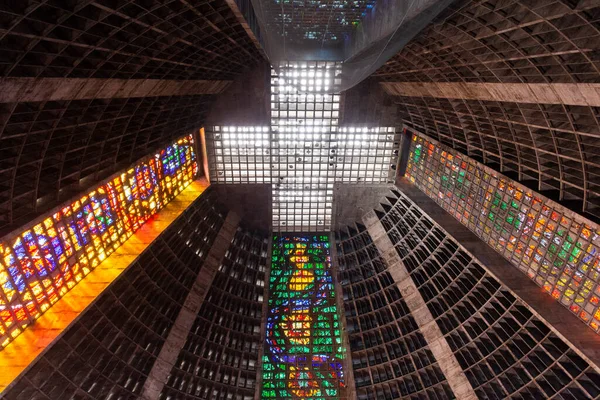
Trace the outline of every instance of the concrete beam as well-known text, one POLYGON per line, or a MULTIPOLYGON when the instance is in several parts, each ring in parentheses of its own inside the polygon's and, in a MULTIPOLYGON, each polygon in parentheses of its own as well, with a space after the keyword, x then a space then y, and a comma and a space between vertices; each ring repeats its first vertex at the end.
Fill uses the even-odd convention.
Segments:
POLYGON ((164 386, 181 350, 185 344, 190 331, 218 269, 233 239, 241 218, 233 212, 229 212, 209 252, 176 320, 150 372, 142 390, 141 399, 146 400, 154 400, 159 398, 164 386))
POLYGON ((0 81, 0 103, 51 101, 111 98, 152 97, 169 96, 202 95, 219 94, 229 85, 231 81, 213 80, 171 80, 149 79, 110 79, 76 78, 5 78, 0 81))
POLYGON ((391 184, 365 184, 359 185, 344 183, 334 183, 332 214, 332 225, 334 232, 352 225, 357 222, 361 222, 362 216, 369 210, 376 208, 380 204, 382 199, 395 187, 391 184))
POLYGON ((331 271, 334 284, 336 301, 337 304, 339 320, 341 324, 341 332, 344 350, 345 350, 344 360, 342 361, 344 374, 345 392, 340 393, 343 399, 357 399, 356 386, 352 362, 351 349, 349 338, 347 331, 347 324, 344 309, 344 301, 342 285, 339 280, 338 269, 338 256, 335 235, 332 231, 329 235, 331 262, 331 271))
POLYGON ((544 84, 512 83, 474 83, 452 82, 380 82, 387 93, 394 96, 415 97, 427 97, 453 99, 475 100, 507 102, 547 104, 559 104, 600 107, 600 84, 594 83, 560 83, 544 84))
POLYGON ((435 320, 408 271, 401 260, 385 229, 374 211, 370 211, 363 218, 363 222, 388 268, 390 273, 420 330, 454 394, 457 399, 466 400, 476 400, 477 396, 435 320))
POLYGON ((268 300, 269 298, 270 284, 269 286, 272 261, 273 237, 273 231, 270 227, 269 232, 269 236, 267 259, 267 269, 265 272, 265 282, 266 282, 263 293, 263 299, 260 336, 261 340, 259 343, 258 352, 258 363, 254 399, 257 400, 261 399, 261 395, 263 383, 263 365, 262 359, 265 351, 266 339, 266 327, 269 304, 268 300))
POLYGON ((441 207, 432 199, 405 178, 399 178, 396 183, 397 188, 412 201, 445 231, 459 242, 462 247, 474 257, 487 272, 506 287, 519 299, 560 338, 565 342, 594 368, 600 372, 600 335, 595 333, 566 308, 556 301, 494 249, 485 243, 470 230, 441 207))
MULTIPOLYGON (((258 39, 254 33, 236 2, 236 0, 224 0, 229 7, 235 16, 238 22, 242 27, 248 35, 250 39, 264 58, 267 59, 267 57, 258 39)), ((248 6, 252 3, 248 0, 248 6)))

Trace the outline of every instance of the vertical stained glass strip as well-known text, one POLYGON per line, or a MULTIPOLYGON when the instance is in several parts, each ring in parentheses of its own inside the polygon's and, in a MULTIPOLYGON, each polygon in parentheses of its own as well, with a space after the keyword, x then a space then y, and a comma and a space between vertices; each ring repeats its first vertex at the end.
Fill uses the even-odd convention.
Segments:
POLYGON ((4 348, 30 324, 131 236, 140 226, 178 194, 195 178, 197 167, 192 135, 188 135, 149 158, 141 161, 132 168, 98 186, 83 196, 44 218, 37 220, 22 233, 3 239, 0 245, 0 349, 4 348))
POLYGON ((316 236, 274 236, 269 289, 268 313, 267 317, 265 351, 263 358, 263 376, 262 399, 344 399, 344 384, 342 362, 344 352, 342 344, 340 325, 331 269, 329 236, 325 235, 316 236))
POLYGON ((600 333, 600 227, 592 222, 541 195, 440 143, 419 134, 413 136, 406 176, 420 189, 533 280, 554 298, 568 308, 595 331, 600 333))

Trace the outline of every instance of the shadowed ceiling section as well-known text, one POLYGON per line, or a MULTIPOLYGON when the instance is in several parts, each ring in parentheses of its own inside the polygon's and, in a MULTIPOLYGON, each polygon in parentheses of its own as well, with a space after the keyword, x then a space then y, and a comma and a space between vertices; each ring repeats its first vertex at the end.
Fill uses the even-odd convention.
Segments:
POLYGON ((457 1, 375 74, 400 107, 405 123, 551 197, 588 216, 600 217, 600 164, 598 139, 600 130, 597 84, 600 78, 598 51, 600 8, 595 1, 542 0, 533 2, 523 1, 457 1))
POLYGON ((2 97, 0 110, 0 233, 6 233, 98 181, 180 136, 200 129, 214 100, 237 75, 263 59, 260 52, 226 1, 98 1, 70 1, 10 2, 0 6, 0 90, 2 97))

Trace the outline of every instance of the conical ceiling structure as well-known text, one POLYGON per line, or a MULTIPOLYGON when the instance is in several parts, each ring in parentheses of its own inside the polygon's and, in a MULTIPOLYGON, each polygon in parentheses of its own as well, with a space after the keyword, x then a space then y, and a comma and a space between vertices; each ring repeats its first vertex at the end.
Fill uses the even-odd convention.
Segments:
POLYGON ((326 399, 594 399, 600 397, 600 161, 600 96, 600 6, 592 1, 274 1, 13 1, 0 6, 0 371, 1 399, 216 399, 221 400, 326 399))

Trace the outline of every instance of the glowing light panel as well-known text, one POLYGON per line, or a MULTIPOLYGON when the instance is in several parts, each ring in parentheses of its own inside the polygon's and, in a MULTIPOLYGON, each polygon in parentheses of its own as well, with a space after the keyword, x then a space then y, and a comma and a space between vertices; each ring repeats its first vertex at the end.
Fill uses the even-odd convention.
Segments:
POLYGON ((196 157, 193 148, 193 137, 188 135, 153 156, 140 162, 132 168, 96 187, 85 195, 45 217, 35 221, 22 233, 3 239, 0 245, 0 349, 4 348, 30 324, 123 243, 152 216, 185 188, 195 177, 197 170, 196 157))
POLYGON ((394 183, 399 146, 399 137, 394 127, 338 126, 340 114, 340 92, 342 64, 338 62, 317 61, 303 62, 280 62, 278 74, 273 68, 271 76, 270 126, 212 126, 207 131, 207 151, 211 182, 230 184, 271 184, 273 200, 273 228, 278 231, 291 232, 302 232, 331 231, 334 183, 353 184, 375 184, 394 183))
POLYGON ((273 236, 272 264, 270 276, 265 348, 263 359, 263 374, 262 399, 337 399, 344 398, 344 382, 342 361, 344 352, 342 344, 340 325, 331 270, 329 238, 326 234, 316 236, 273 236))

